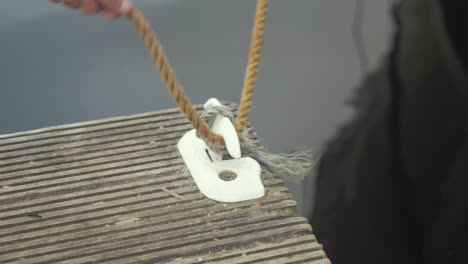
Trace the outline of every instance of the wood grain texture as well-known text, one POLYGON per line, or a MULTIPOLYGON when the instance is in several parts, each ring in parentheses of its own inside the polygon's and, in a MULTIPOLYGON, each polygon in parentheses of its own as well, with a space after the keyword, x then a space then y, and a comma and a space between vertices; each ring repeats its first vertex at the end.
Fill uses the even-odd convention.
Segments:
POLYGON ((257 200, 229 204, 214 202, 204 197, 198 190, 176 149, 177 140, 191 128, 177 109, 161 111, 53 127, 5 135, 0 135, 0 263, 245 263, 305 263, 322 264, 329 263, 321 247, 316 240, 306 219, 295 215, 296 204, 280 178, 263 169, 262 179, 267 189, 265 197, 257 200))

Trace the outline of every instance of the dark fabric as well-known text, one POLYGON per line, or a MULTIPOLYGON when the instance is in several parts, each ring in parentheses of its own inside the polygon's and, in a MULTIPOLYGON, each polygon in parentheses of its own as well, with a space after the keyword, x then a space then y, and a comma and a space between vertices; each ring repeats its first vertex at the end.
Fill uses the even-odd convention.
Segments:
POLYGON ((468 55, 463 45, 466 38, 460 32, 468 30, 464 23, 467 19, 460 16, 462 6, 433 0, 406 0, 397 5, 395 9, 396 32, 392 49, 377 70, 367 76, 355 95, 352 106, 357 110, 354 119, 344 126, 330 143, 320 165, 316 186, 316 204, 311 220, 317 237, 334 264, 375 263, 468 263, 468 211, 468 96, 468 81, 465 68, 468 55))
POLYGON ((445 15, 444 16, 445 28, 452 42, 454 48, 456 52, 463 64, 465 69, 467 69, 468 61, 468 36, 467 32, 468 20, 467 12, 468 8, 468 2, 461 0, 440 0, 442 11, 445 15))

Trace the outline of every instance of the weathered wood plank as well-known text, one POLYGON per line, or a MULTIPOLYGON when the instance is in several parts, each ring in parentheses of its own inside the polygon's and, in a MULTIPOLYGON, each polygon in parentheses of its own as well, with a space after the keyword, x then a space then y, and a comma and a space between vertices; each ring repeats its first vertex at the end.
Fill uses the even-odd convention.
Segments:
POLYGON ((262 180, 266 187, 266 196, 257 200, 231 204, 218 203, 205 198, 198 190, 179 155, 175 146, 178 139, 191 128, 176 108, 162 111, 41 129, 0 136, 0 263, 282 263, 329 263, 311 231, 311 227, 304 218, 295 216, 295 203, 281 179, 264 169, 262 173, 262 180))
MULTIPOLYGON (((147 118, 159 117, 165 120, 173 114, 177 117, 183 118, 183 116, 178 109, 168 109, 166 110, 162 110, 155 112, 150 112, 138 114, 127 116, 122 116, 90 121, 56 126, 15 133, 0 135, 0 139, 9 139, 7 141, 0 143, 0 145, 4 144, 8 144, 13 142, 17 142, 26 141, 32 139, 39 139, 48 134, 57 132, 66 134, 69 133, 85 133, 88 131, 92 131, 93 127, 105 125, 118 126, 116 123, 123 123, 127 122, 131 120, 139 120, 147 118)), ((196 110, 201 110, 201 106, 196 106, 196 110)))
POLYGON ((311 236, 302 236, 282 239, 277 241, 277 243, 258 243, 254 246, 246 247, 241 246, 230 250, 224 250, 220 252, 184 257, 172 260, 173 263, 182 264, 191 264, 200 262, 200 261, 212 263, 229 263, 226 261, 230 261, 236 263, 248 261, 260 260, 265 256, 282 256, 289 253, 293 253, 297 250, 303 250, 312 251, 321 249, 321 245, 317 243, 314 236, 310 235, 311 236))

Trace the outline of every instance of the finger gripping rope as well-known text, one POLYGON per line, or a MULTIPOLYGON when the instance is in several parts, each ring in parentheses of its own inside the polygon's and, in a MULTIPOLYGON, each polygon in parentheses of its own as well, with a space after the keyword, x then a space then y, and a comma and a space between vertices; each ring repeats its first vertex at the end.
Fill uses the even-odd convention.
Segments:
MULTIPOLYGON (((160 73, 162 79, 179 108, 197 131, 199 136, 209 143, 218 146, 223 146, 224 142, 223 138, 212 131, 208 125, 198 114, 188 98, 182 86, 177 80, 167 57, 164 52, 155 32, 151 28, 150 24, 141 11, 134 6, 127 14, 128 19, 131 21, 139 33, 155 64, 157 69, 160 73)), ((237 118, 235 124, 236 131, 240 134, 244 129, 247 123, 252 103, 254 89, 260 57, 261 48, 263 40, 264 30, 268 0, 258 0, 257 3, 255 19, 250 47, 243 88, 237 118)))

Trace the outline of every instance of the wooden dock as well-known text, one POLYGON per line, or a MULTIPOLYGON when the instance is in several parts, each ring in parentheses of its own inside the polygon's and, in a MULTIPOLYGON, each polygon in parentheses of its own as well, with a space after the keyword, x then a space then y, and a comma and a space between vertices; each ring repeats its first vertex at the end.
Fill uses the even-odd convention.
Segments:
POLYGON ((176 144, 179 138, 191 128, 177 109, 161 111, 47 128, 5 135, 0 135, 0 263, 227 263, 305 263, 322 264, 329 263, 321 247, 316 240, 306 219, 295 215, 295 202, 279 177, 264 170, 262 178, 267 190, 266 197, 256 200, 231 204, 218 203, 205 198, 198 190, 177 151, 176 144))

